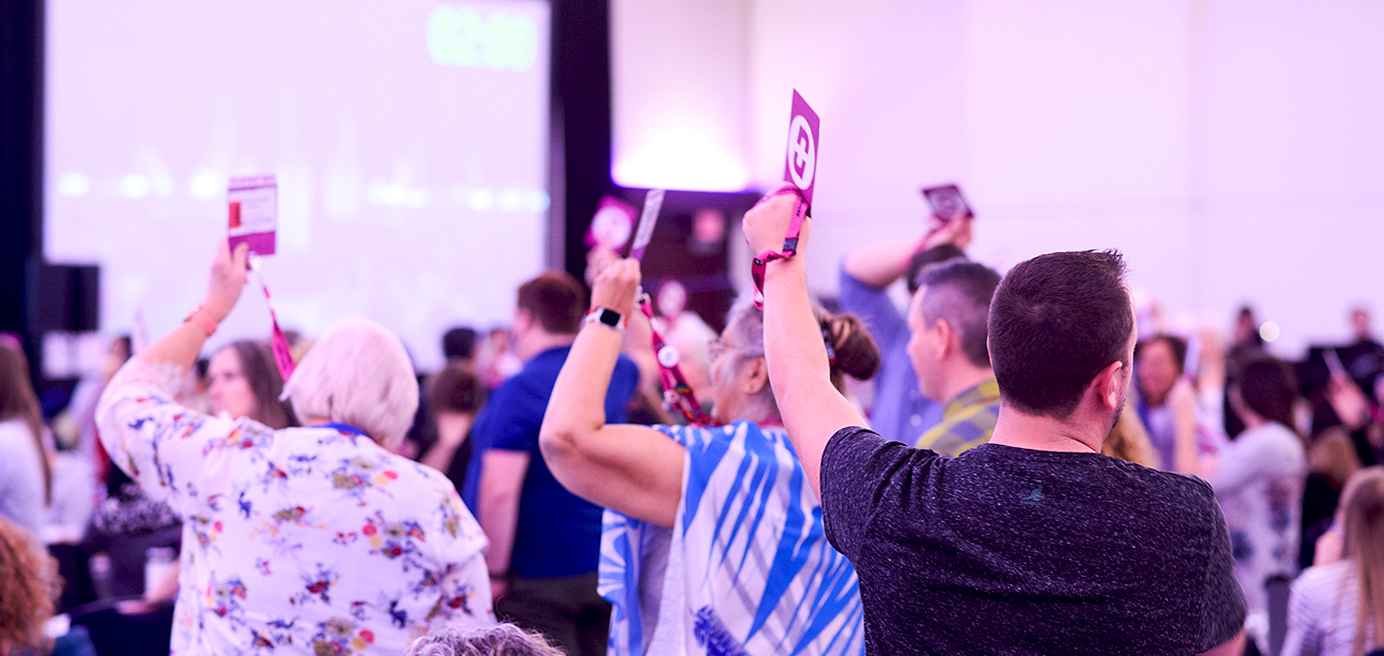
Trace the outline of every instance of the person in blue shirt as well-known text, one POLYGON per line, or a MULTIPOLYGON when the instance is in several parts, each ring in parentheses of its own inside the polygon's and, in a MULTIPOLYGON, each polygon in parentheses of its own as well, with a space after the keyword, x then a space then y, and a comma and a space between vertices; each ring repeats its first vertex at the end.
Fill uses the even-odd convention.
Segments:
POLYGON ((843 260, 840 272, 839 302, 842 311, 859 315, 883 356, 869 415, 871 426, 880 433, 910 444, 942 420, 942 404, 923 396, 917 374, 906 351, 911 334, 905 314, 890 298, 888 290, 898 279, 904 278, 910 297, 918 290, 917 275, 925 265, 965 256, 963 249, 970 243, 972 219, 960 216, 945 221, 933 215, 923 239, 894 239, 868 244, 850 251, 843 260))
MULTIPOLYGON (((486 557, 490 570, 497 617, 546 634, 572 656, 605 653, 611 606, 596 593, 596 577, 602 528, 602 509, 562 488, 539 453, 539 430, 553 387, 583 320, 586 304, 585 291, 576 279, 565 273, 550 271, 520 286, 513 322, 514 340, 525 367, 495 390, 476 422, 473 434, 475 452, 463 494, 491 542, 486 557)), ((638 379, 637 365, 622 355, 617 363, 604 405, 606 415, 623 422, 638 379)))

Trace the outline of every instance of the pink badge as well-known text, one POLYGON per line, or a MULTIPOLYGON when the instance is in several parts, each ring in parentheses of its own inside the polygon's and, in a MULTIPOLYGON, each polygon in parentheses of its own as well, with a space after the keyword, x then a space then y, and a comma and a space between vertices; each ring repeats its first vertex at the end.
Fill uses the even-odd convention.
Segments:
POLYGON ((808 205, 812 203, 818 152, 820 128, 819 117, 795 89, 794 90, 786 156, 784 179, 791 182, 801 190, 808 205))
POLYGON ((228 230, 229 246, 232 251, 241 243, 248 243, 248 253, 262 256, 273 255, 275 251, 275 238, 277 223, 277 183, 274 175, 231 177, 228 187, 228 230))

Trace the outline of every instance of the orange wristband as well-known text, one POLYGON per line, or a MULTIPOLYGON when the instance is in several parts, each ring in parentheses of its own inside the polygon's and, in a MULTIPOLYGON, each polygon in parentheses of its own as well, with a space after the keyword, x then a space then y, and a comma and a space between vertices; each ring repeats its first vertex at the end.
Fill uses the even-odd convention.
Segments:
POLYGON ((193 307, 183 321, 194 323, 203 329, 207 337, 211 337, 216 331, 218 327, 218 323, 210 318, 208 314, 200 303, 193 307))

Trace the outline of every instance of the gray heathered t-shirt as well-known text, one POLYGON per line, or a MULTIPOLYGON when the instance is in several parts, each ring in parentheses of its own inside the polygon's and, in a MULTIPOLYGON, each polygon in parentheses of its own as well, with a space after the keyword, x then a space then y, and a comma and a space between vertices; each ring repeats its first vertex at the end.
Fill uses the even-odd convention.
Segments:
POLYGON ((833 435, 823 454, 821 480, 823 519, 828 540, 856 566, 865 616, 867 650, 871 655, 935 653, 1025 654, 1191 654, 1209 649, 1233 637, 1244 624, 1245 599, 1234 577, 1227 528, 1209 486, 1198 479, 1154 470, 1097 454, 1047 452, 985 443, 953 459, 886 440, 864 428, 845 428, 833 435))

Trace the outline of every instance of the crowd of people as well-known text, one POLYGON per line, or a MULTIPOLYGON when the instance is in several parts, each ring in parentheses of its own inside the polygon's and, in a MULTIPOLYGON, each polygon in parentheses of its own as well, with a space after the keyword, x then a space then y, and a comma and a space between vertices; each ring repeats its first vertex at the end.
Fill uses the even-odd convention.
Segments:
MULTIPOLYGON (((809 219, 793 257, 766 263, 760 307, 748 294, 730 310, 719 336, 691 311, 675 282, 656 290, 660 317, 645 319, 639 262, 611 255, 592 265, 585 283, 563 272, 545 272, 518 288, 511 325, 485 334, 461 326, 443 335, 444 366, 422 376, 399 339, 373 320, 345 317, 313 339, 291 334, 294 368, 283 377, 268 341, 233 341, 204 356, 206 343, 241 298, 248 254, 222 244, 213 260, 208 296, 178 327, 149 345, 114 341, 106 367, 78 385, 64 411, 43 408, 18 339, 0 335, 0 653, 112 653, 100 632, 141 630, 158 617, 172 653, 453 654, 753 654, 1064 653, 1367 654, 1384 646, 1384 347, 1371 336, 1367 309, 1351 313, 1356 342, 1290 364, 1270 354, 1247 307, 1227 345, 1212 331, 1175 332, 1155 305, 1134 302, 1118 252, 1042 254, 1001 273, 966 256, 974 224, 966 216, 932 217, 922 235, 861 246, 843 258, 834 313, 808 293, 809 219), (661 382, 675 362, 705 418, 671 412, 661 382), (902 281, 910 302, 900 308, 889 290, 902 281), (71 630, 49 619, 66 611, 71 630), (650 347, 656 333, 672 348, 650 347)), ((795 195, 770 195, 744 216, 744 235, 756 253, 777 249, 789 228, 795 195)))

